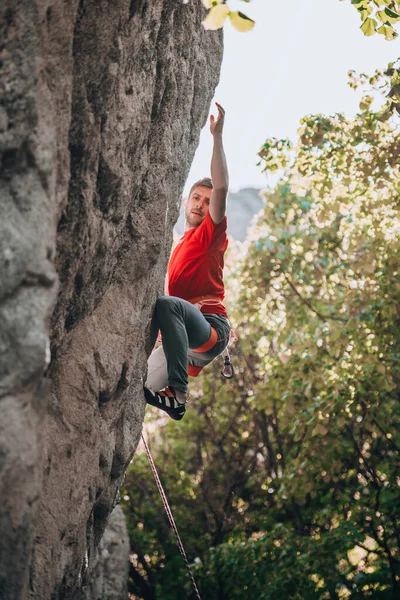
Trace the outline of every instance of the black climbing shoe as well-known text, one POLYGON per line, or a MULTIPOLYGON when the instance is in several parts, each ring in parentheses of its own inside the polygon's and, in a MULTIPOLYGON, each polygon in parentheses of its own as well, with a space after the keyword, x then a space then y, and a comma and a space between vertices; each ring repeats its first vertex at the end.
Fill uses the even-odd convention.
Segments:
POLYGON ((173 388, 167 387, 160 391, 154 393, 151 389, 144 387, 145 396, 147 403, 160 409, 165 411, 171 418, 178 421, 182 419, 186 411, 186 404, 180 403, 176 398, 173 388))

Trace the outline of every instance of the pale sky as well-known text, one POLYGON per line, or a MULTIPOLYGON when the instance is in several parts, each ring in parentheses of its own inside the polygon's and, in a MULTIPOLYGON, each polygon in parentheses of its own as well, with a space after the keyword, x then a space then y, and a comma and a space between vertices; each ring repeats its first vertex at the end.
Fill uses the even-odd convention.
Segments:
MULTIPOLYGON (((300 118, 306 114, 342 112, 350 116, 357 112, 360 93, 350 89, 347 84, 347 72, 351 69, 369 74, 400 57, 400 39, 389 42, 379 35, 366 38, 359 28, 361 22, 357 12, 348 0, 251 0, 250 4, 237 0, 230 0, 231 8, 240 10, 256 21, 256 27, 249 33, 238 33, 228 22, 225 27, 224 57, 219 85, 214 98, 226 109, 224 141, 229 167, 231 192, 246 187, 265 187, 268 181, 257 166, 257 151, 268 136, 296 138, 300 118)), ((212 142, 208 124, 203 130, 185 189, 187 194, 193 181, 209 175, 212 142)))

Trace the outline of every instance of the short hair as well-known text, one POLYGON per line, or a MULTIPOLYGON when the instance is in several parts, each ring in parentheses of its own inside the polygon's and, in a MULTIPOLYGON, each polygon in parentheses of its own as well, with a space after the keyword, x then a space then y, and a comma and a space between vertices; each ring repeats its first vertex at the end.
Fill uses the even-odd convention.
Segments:
POLYGON ((193 190, 197 187, 201 186, 206 187, 212 190, 213 186, 211 178, 207 177, 206 177, 199 180, 193 184, 190 190, 188 198, 189 197, 190 197, 193 190))

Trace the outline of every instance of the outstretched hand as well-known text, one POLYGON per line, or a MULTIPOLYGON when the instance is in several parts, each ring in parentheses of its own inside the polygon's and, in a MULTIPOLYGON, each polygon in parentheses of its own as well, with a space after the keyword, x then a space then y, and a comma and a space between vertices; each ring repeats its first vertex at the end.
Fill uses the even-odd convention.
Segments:
POLYGON ((216 104, 218 111, 218 115, 217 119, 215 119, 214 115, 211 114, 210 119, 210 131, 213 136, 216 135, 222 135, 225 115, 225 111, 221 105, 216 102, 215 104, 216 104))

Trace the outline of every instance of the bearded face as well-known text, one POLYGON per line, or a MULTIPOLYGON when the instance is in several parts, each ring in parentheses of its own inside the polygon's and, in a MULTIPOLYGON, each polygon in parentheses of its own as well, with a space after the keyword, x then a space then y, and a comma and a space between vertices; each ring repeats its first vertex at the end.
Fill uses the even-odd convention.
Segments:
POLYGON ((185 207, 186 229, 197 227, 203 222, 209 210, 209 204, 212 191, 210 188, 203 186, 199 186, 194 188, 185 203, 185 207))

